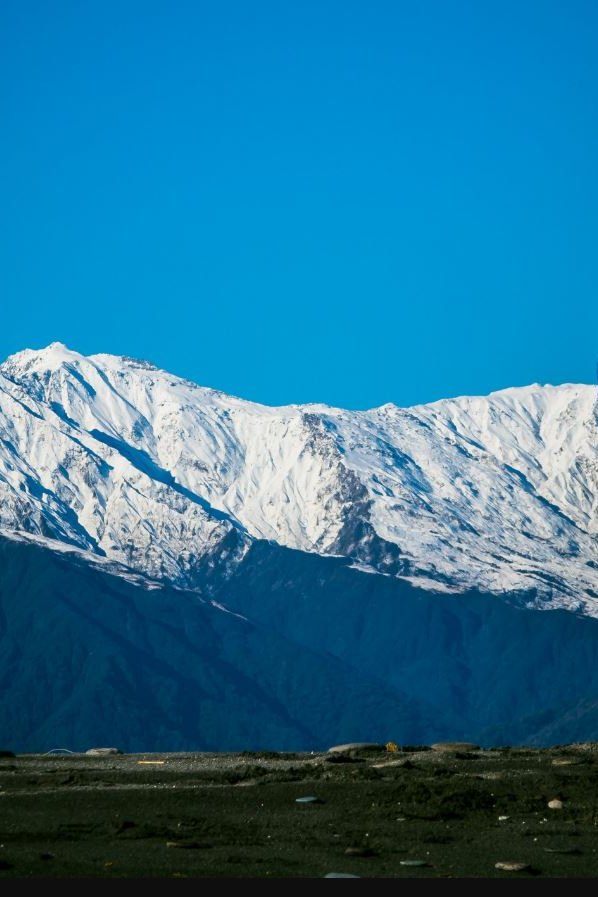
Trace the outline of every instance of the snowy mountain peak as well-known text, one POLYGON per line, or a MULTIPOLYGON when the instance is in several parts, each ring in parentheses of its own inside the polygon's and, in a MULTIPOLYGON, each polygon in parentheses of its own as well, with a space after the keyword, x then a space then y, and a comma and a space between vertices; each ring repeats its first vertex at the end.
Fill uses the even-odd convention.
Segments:
POLYGON ((20 351, 0 365, 0 529, 53 539, 156 577, 191 587, 206 564, 235 565, 255 540, 263 539, 306 552, 341 556, 373 573, 402 577, 434 591, 485 590, 598 616, 598 424, 596 387, 582 384, 524 386, 404 408, 391 403, 366 411, 350 411, 321 404, 269 407, 226 395, 175 376, 147 362, 105 354, 84 356, 57 342, 41 350, 20 351))
POLYGON ((69 361, 78 361, 82 356, 70 350, 62 342, 53 342, 46 347, 39 350, 27 349, 22 350, 10 356, 4 363, 8 369, 13 367, 25 370, 54 370, 62 364, 69 361))

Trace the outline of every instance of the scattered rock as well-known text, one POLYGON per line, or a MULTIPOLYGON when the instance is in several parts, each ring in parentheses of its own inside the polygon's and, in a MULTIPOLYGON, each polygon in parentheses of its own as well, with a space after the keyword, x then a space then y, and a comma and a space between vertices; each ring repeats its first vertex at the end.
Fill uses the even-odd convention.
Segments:
POLYGON ((360 876, 349 873, 335 872, 329 872, 323 877, 328 878, 360 878, 360 876))
POLYGON ((329 748, 327 752, 331 753, 357 750, 386 751, 386 745, 378 743, 356 742, 354 743, 348 743, 335 746, 329 748))
POLYGON ((563 808, 563 804, 562 800, 558 799, 553 799, 548 802, 548 807, 551 809, 561 809, 563 808))
POLYGON ((120 749, 113 747, 97 747, 88 749, 85 753, 88 755, 115 755, 122 754, 122 751, 120 749))
POLYGON ((514 872, 523 871, 529 868, 529 864, 523 862, 509 861, 500 861, 495 864, 495 868, 504 871, 514 872))

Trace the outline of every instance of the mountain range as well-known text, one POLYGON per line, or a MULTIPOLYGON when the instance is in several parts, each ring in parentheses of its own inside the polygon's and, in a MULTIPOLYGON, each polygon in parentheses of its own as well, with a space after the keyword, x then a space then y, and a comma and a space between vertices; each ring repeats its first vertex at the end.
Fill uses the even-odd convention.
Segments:
POLYGON ((0 739, 11 750, 83 749, 93 743, 116 743, 124 750, 317 750, 333 742, 420 743, 445 739, 538 745, 598 738, 598 389, 587 384, 525 386, 405 408, 390 404, 360 412, 316 404, 269 407, 200 386, 139 360, 108 355, 84 356, 55 342, 42 350, 23 350, 0 363, 0 739))

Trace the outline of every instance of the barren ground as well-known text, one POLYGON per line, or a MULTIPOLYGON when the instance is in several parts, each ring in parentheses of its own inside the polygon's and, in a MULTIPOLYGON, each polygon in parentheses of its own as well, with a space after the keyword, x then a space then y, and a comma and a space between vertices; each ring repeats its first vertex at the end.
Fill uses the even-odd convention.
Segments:
POLYGON ((131 754, 109 753, 0 755, 0 879, 123 878, 201 879, 358 877, 363 878, 598 878, 598 743, 540 749, 502 748, 481 750, 472 745, 406 746, 340 745, 324 753, 199 753, 131 754))

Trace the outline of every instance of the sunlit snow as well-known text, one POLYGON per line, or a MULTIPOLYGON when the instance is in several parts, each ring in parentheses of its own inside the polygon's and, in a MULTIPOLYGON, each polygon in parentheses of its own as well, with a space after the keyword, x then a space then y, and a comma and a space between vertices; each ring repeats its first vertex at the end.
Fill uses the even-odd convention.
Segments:
POLYGON ((56 342, 42 351, 22 351, 0 364, 0 529, 51 539, 114 561, 143 574, 189 586, 196 570, 209 557, 234 566, 256 538, 319 554, 344 555, 362 569, 405 577, 425 589, 456 593, 473 587, 499 593, 536 589, 540 607, 564 607, 598 617, 598 447, 596 386, 579 384, 537 385, 406 408, 389 405, 357 412, 317 405, 273 407, 260 405, 185 381, 142 361, 107 355, 83 356, 56 342))

